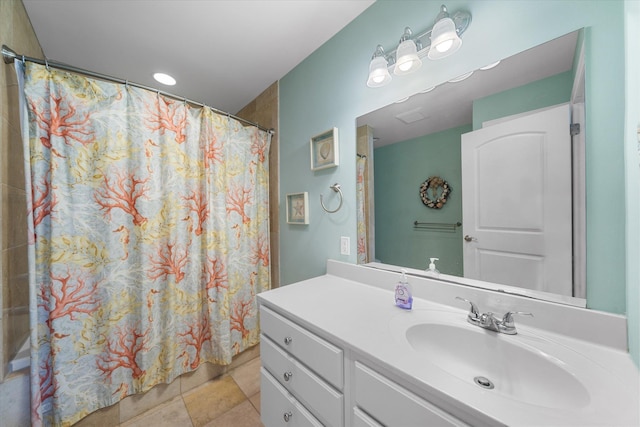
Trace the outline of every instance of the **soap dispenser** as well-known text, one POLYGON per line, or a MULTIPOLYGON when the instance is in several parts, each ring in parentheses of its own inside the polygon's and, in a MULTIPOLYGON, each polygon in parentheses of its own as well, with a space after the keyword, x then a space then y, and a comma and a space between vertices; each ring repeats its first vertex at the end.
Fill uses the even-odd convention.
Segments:
POLYGON ((395 303, 398 307, 409 310, 412 308, 413 297, 412 296, 411 287, 407 280, 406 275, 406 270, 402 268, 402 277, 400 281, 396 284, 395 289, 395 303))
POLYGON ((439 260, 439 258, 430 258, 430 263, 428 269, 426 270, 426 274, 427 276, 436 278, 439 277, 440 272, 436 269, 435 261, 439 260))

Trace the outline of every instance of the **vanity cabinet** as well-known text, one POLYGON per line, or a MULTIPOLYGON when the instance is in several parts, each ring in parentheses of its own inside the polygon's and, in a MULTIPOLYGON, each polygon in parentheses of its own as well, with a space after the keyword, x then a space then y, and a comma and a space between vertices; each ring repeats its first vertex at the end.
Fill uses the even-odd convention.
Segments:
POLYGON ((261 413, 262 421, 266 427, 283 426, 381 427, 388 426, 463 426, 467 425, 399 384, 400 380, 394 379, 393 375, 379 368, 375 368, 355 351, 346 351, 273 310, 261 304, 261 360, 262 364, 261 393, 261 413))
POLYGON ((619 425, 640 426, 638 406, 638 369, 625 350, 625 340, 620 337, 609 339, 601 335, 615 335, 625 328, 625 318, 594 311, 582 311, 500 293, 454 288, 448 283, 413 276, 414 300, 412 311, 395 307, 392 289, 398 274, 329 260, 327 264, 327 274, 258 294, 262 335, 262 421, 267 426, 385 427, 460 426, 489 427, 524 425, 602 426, 619 425), (535 312, 539 327, 523 324, 516 336, 499 334, 472 326, 467 321, 468 312, 458 307, 455 296, 480 301, 483 307, 535 312), (556 324, 566 321, 578 329, 577 333, 557 332, 556 324), (496 385, 489 390, 473 380, 478 376, 488 376, 496 385), (589 339, 587 331, 608 331, 589 339))
POLYGON ((370 417, 365 413, 357 407, 354 407, 353 410, 353 424, 352 422, 353 427, 383 427, 383 426, 370 417))
POLYGON ((388 377, 359 361, 355 361, 353 366, 354 378, 354 416, 356 420, 355 424, 366 426, 436 426, 440 427, 463 426, 467 425, 424 399, 411 392, 388 377))
POLYGON ((262 421, 268 427, 282 425, 292 426, 321 425, 344 427, 344 397, 343 393, 344 377, 344 355, 341 349, 266 307, 260 308, 262 333, 261 337, 262 387, 261 399, 262 421))
POLYGON ((322 427, 323 425, 293 396, 263 367, 261 370, 261 418, 264 425, 270 427, 276 426, 315 427, 322 427))

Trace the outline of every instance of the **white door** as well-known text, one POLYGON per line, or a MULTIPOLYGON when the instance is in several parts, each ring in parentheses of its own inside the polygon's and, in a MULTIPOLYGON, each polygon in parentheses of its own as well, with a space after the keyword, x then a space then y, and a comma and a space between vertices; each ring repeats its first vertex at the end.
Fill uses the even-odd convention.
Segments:
POLYGON ((570 109, 568 104, 537 112, 462 135, 462 172, 464 277, 572 296, 572 226, 570 109))

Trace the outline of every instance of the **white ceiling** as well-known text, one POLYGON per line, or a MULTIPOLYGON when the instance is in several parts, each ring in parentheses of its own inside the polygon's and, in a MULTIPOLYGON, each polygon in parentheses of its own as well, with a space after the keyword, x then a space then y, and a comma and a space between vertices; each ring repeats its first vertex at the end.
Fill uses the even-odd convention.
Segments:
POLYGON ((160 89, 235 114, 273 83, 281 78, 372 4, 373 0, 114 0, 23 0, 39 41, 48 59, 160 89), (171 87, 163 86, 152 79, 153 72, 165 72, 176 78, 177 84, 171 87))

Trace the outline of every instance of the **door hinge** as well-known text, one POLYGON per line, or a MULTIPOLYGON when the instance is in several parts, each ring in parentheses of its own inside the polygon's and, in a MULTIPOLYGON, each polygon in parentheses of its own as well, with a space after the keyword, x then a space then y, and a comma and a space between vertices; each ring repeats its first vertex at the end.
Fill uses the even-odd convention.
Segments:
POLYGON ((570 132, 571 136, 574 136, 580 134, 580 124, 578 123, 573 123, 575 124, 570 124, 570 132))

